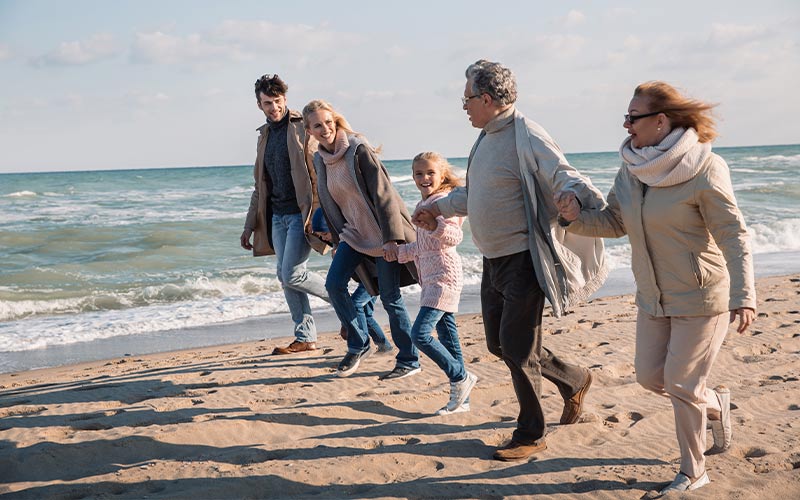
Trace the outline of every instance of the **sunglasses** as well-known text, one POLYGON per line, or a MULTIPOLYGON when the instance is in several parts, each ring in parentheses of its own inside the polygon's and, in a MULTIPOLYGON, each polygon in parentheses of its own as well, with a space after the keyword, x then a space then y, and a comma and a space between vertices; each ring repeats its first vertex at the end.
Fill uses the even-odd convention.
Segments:
POLYGON ((653 112, 639 115, 634 115, 626 114, 625 113, 624 118, 627 123, 634 124, 637 120, 648 117, 657 115, 663 112, 661 111, 655 111, 657 112, 653 112))

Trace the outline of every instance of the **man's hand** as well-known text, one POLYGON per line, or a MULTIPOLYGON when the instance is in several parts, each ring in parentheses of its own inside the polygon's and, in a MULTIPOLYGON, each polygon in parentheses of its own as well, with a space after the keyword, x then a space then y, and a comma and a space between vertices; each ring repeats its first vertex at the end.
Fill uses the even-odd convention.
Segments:
POLYGON ((554 194, 554 202, 558 210, 561 217, 567 221, 572 222, 578 219, 580 212, 580 206, 574 192, 570 191, 560 191, 554 194))
POLYGON ((245 229, 240 237, 240 243, 241 247, 247 250, 251 250, 254 248, 249 241, 253 231, 249 229, 245 229))
POLYGON ((419 227, 430 231, 434 231, 438 225, 436 217, 442 214, 435 203, 427 207, 416 209, 412 217, 412 223, 419 227))
POLYGON ((392 241, 384 244, 383 247, 384 260, 391 262, 397 261, 398 257, 398 246, 396 242, 392 241))
POLYGON ((737 328, 737 333, 742 333, 754 322, 755 318, 755 310, 745 307, 730 311, 730 323, 733 323, 738 315, 740 319, 739 324, 737 328))

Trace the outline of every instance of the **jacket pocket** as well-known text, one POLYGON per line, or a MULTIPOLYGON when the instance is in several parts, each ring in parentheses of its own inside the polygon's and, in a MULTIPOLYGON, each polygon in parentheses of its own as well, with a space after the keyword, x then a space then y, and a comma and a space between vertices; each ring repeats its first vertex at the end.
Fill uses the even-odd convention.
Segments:
POLYGON ((692 271, 695 277, 696 282, 699 287, 702 288, 704 287, 704 281, 703 277, 697 257, 694 253, 690 252, 690 262, 692 271))

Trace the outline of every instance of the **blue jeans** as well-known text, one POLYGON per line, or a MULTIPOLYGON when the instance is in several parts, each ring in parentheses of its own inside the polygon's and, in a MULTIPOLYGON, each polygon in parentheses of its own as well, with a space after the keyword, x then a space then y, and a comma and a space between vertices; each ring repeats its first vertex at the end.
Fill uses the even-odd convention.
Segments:
MULTIPOLYGON (((340 242, 330 267, 325 284, 332 305, 341 323, 348 330, 348 353, 359 354, 366 349, 369 341, 366 322, 363 314, 359 316, 348 290, 348 284, 357 266, 365 259, 369 257, 353 249, 346 242, 340 242)), ((380 257, 373 258, 377 268, 381 302, 388 316, 392 338, 399 351, 396 357, 397 367, 415 368, 419 366, 418 353, 411 340, 410 334, 411 326, 399 285, 401 264, 387 261, 380 257)))
POLYGON ((297 341, 314 342, 317 338, 316 328, 309 303, 308 294, 314 295, 328 301, 323 278, 316 273, 307 271, 306 265, 310 254, 311 248, 305 237, 302 214, 281 215, 273 214, 272 221, 272 241, 277 259, 276 275, 282 285, 285 297, 292 319, 295 325, 294 331, 297 341))
POLYGON ((431 358, 444 372, 451 382, 457 382, 462 380, 466 377, 466 373, 454 314, 429 307, 423 306, 419 311, 411 332, 412 341, 417 348, 431 358), (434 326, 438 335, 438 340, 431 336, 434 326))
POLYGON ((359 284, 352 294, 351 299, 353 302, 360 321, 362 313, 369 336, 377 346, 391 346, 383 331, 381 326, 373 317, 374 308, 377 298, 370 295, 363 284, 359 284))

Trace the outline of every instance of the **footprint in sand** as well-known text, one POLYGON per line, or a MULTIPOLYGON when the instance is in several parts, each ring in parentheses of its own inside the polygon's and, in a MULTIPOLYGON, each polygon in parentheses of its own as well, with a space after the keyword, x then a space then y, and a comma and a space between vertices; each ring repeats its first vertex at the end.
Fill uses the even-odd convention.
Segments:
POLYGON ((629 422, 629 427, 631 427, 644 418, 643 414, 636 412, 624 412, 614 414, 608 417, 604 421, 607 423, 615 424, 629 422))

